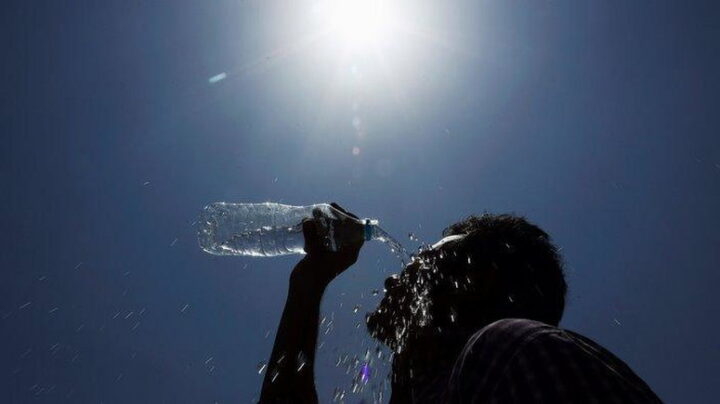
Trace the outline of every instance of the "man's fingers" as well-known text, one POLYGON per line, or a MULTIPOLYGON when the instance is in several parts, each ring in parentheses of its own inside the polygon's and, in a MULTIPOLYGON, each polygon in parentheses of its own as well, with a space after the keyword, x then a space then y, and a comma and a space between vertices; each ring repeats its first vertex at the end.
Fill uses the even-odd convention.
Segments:
POLYGON ((336 203, 332 203, 330 211, 319 208, 312 209, 312 217, 304 219, 302 223, 303 233, 305 240, 304 248, 307 253, 314 253, 324 251, 328 251, 339 252, 357 250, 363 245, 364 239, 364 226, 360 221, 358 217, 346 210, 336 203), (332 233, 332 240, 328 239, 332 233))
POLYGON ((310 254, 315 253, 324 249, 319 229, 319 225, 318 219, 312 218, 307 218, 302 221, 302 225, 304 240, 304 249, 306 253, 310 254))
POLYGON ((322 218, 324 215, 321 209, 316 207, 312 211, 313 218, 318 219, 322 218))
POLYGON ((359 219, 359 217, 352 213, 347 211, 338 204, 334 202, 333 201, 330 205, 337 210, 353 218, 358 219, 359 219))
POLYGON ((310 238, 315 236, 316 232, 316 226, 314 222, 314 219, 307 218, 302 221, 302 225, 303 233, 304 234, 306 239, 310 238))

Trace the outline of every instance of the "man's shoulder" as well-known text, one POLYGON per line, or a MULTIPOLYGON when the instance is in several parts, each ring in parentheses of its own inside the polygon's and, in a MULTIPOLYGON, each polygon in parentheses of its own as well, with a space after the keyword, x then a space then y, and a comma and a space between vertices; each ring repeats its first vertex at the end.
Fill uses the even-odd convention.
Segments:
POLYGON ((539 321, 527 319, 515 318, 509 318, 496 321, 484 327, 471 336, 467 342, 466 346, 466 350, 480 347, 491 343, 495 352, 498 346, 508 345, 532 338, 536 338, 541 335, 556 333, 564 331, 559 328, 539 321))
POLYGON ((474 379, 488 382, 506 366, 527 341, 534 339, 543 334, 561 332, 559 328, 535 320, 515 318, 509 318, 496 321, 475 332, 466 342, 456 362, 453 372, 453 378, 465 377, 470 373, 474 379))
POLYGON ((595 342, 579 334, 537 321, 526 319, 502 319, 483 327, 469 338, 455 364, 449 387, 450 397, 481 397, 485 401, 511 394, 517 397, 527 393, 527 399, 534 402, 533 397, 546 397, 564 398, 562 402, 573 401, 582 402, 581 398, 604 397, 632 398, 636 402, 659 402, 657 398, 647 385, 621 360, 595 342))
POLYGON ((508 318, 504 319, 498 320, 484 327, 477 332, 476 335, 484 335, 490 337, 498 336, 509 337, 516 335, 524 335, 531 332, 554 330, 559 330, 559 328, 539 321, 529 319, 517 318, 508 318))
POLYGON ((615 361, 617 358, 594 341, 577 333, 552 325, 535 320, 518 318, 509 318, 496 321, 475 332, 466 342, 456 363, 456 368, 462 369, 479 365, 485 372, 502 372, 510 366, 526 361, 530 367, 535 363, 540 363, 539 356, 556 360, 572 357, 576 360, 599 357, 605 360, 615 361))

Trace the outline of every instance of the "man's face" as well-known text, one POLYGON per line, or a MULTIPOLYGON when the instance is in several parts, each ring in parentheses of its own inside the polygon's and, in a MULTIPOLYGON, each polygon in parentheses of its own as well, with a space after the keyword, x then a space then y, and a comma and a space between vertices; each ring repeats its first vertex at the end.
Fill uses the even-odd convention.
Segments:
POLYGON ((385 280, 385 295, 376 309, 367 315, 367 327, 371 335, 395 350, 400 350, 408 335, 415 332, 431 323, 430 306, 435 298, 440 285, 448 281, 444 275, 449 273, 451 262, 448 258, 453 254, 455 244, 465 236, 457 235, 444 238, 427 250, 421 253, 414 261, 407 265, 401 273, 392 275, 385 280))

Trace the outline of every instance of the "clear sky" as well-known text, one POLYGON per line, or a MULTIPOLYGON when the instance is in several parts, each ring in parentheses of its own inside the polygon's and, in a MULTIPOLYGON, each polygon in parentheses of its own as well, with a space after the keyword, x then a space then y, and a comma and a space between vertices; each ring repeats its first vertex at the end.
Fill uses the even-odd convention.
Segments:
MULTIPOLYGON (((720 393, 720 299, 716 290, 720 282, 720 152, 719 123, 720 19, 714 2, 610 1, 397 1, 380 16, 350 7, 357 20, 315 1, 81 1, 4 1, 0 13, 0 190, 0 402, 207 403, 249 402, 257 395, 262 379, 256 365, 268 357, 286 291, 288 274, 297 257, 258 259, 208 256, 198 248, 192 223, 202 206, 213 201, 277 201, 294 204, 336 201, 360 216, 379 218, 383 227, 413 249, 410 231, 427 243, 437 240, 444 226, 475 212, 521 213, 547 230, 563 249, 571 293, 562 325, 596 340, 621 357, 668 402, 713 402, 720 393)), ((326 296, 322 311, 335 322, 319 353, 318 388, 322 401, 329 401, 336 387, 348 389, 352 375, 334 364, 338 355, 363 353, 369 341, 355 325, 378 300, 369 295, 399 264, 382 246, 367 244, 357 265, 335 282, 326 296)))

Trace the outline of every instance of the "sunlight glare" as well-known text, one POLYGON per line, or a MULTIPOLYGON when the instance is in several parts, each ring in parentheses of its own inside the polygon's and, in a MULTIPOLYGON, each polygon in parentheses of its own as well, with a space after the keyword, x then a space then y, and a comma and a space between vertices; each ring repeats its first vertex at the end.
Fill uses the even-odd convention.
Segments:
POLYGON ((360 51, 366 51, 378 46, 391 39, 393 32, 396 27, 398 20, 385 0, 327 0, 317 4, 316 10, 321 22, 328 33, 342 48, 360 51))

